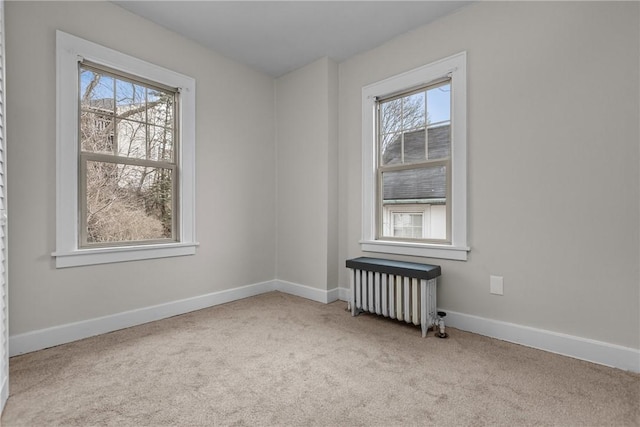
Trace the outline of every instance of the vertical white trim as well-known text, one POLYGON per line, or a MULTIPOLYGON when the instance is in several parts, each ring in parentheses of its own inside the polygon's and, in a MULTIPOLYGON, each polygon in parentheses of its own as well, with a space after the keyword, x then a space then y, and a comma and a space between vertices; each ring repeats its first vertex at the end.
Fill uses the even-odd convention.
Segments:
POLYGON ((9 394, 9 346, 8 323, 8 275, 7 260, 8 256, 7 235, 8 228, 7 215, 7 203, 6 178, 7 174, 6 137, 6 81, 5 38, 5 23, 4 0, 0 0, 0 416, 7 401, 9 394))

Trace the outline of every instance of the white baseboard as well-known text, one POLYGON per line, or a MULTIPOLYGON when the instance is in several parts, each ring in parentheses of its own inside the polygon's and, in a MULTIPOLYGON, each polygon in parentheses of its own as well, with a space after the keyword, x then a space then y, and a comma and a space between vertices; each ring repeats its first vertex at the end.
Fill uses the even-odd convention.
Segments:
POLYGON ((1 386, 0 391, 0 416, 8 399, 9 393, 9 382, 7 377, 5 377, 1 386))
POLYGON ((277 285, 276 281, 269 281, 217 292, 149 307, 128 311, 106 316, 29 332, 9 337, 9 355, 13 356, 43 349, 93 336, 174 316, 276 290, 277 285))
MULTIPOLYGON (((337 287, 330 290, 324 290, 281 280, 272 280, 163 304, 34 331, 9 337, 9 347, 10 357, 141 324, 237 300, 272 291, 279 291, 323 303, 328 303, 337 300, 349 301, 350 288, 337 287)), ((640 372, 640 350, 603 342, 461 313, 447 311, 446 324, 455 328, 551 352, 633 372, 640 372)), ((0 393, 8 392, 3 388, 0 393)))
POLYGON ((466 314, 443 310, 447 313, 445 320, 446 325, 466 331, 555 353, 599 364, 634 372, 640 372, 640 350, 580 337, 555 332, 466 314))
POLYGON ((335 288, 327 291, 316 288, 281 280, 275 280, 276 286, 275 290, 323 303, 329 303, 339 299, 339 288, 335 288))
POLYGON ((273 291, 279 291, 323 303, 327 303, 337 300, 339 296, 338 287, 328 291, 280 280, 274 280, 265 282, 249 285, 158 305, 119 313, 111 315, 34 331, 9 337, 9 356, 14 356, 39 350, 109 332, 146 323, 237 300, 273 291))
POLYGON ((350 288, 347 288, 342 287, 338 288, 339 295, 339 299, 342 301, 348 302, 350 298, 351 293, 350 288))
MULTIPOLYGON (((441 309, 447 313, 444 324, 458 329, 554 353, 624 370, 640 373, 640 350, 618 345, 535 328, 441 309)), ((340 300, 349 301, 351 293, 350 288, 339 288, 340 300)))

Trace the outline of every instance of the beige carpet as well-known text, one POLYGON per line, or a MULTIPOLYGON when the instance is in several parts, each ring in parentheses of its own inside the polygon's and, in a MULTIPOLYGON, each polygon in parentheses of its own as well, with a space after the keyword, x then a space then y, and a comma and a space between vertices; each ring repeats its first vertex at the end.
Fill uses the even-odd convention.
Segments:
POLYGON ((371 315, 350 316, 343 301, 325 305, 275 292, 13 358, 10 362, 10 397, 2 419, 2 426, 99 425, 127 426, 254 425, 305 425, 348 426, 367 425, 522 426, 527 425, 604 426, 640 425, 640 375, 613 369, 451 329, 449 339, 421 338, 419 328, 371 315))

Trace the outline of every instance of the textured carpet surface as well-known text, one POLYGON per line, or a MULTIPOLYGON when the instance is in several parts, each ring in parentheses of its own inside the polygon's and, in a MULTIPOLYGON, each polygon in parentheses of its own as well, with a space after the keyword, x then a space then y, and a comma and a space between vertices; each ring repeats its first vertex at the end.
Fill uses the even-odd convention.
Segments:
POLYGON ((419 328, 369 314, 351 318, 343 301, 325 305, 281 293, 275 292, 12 358, 10 362, 10 397, 1 420, 3 426, 100 425, 126 426, 255 425, 397 426, 404 425, 489 425, 640 426, 640 375, 613 369, 452 329, 449 339, 421 338, 419 328))

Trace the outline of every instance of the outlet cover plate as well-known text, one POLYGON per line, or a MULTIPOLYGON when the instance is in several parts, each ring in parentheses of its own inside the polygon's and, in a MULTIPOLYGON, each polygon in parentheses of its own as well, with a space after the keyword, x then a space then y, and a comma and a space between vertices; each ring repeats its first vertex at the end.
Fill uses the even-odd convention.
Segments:
POLYGON ((492 294, 499 295, 503 295, 504 287, 504 281, 502 276, 495 276, 491 275, 490 278, 490 293, 492 294))

